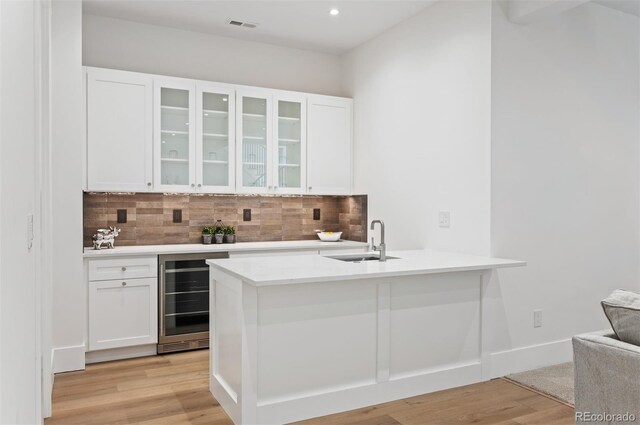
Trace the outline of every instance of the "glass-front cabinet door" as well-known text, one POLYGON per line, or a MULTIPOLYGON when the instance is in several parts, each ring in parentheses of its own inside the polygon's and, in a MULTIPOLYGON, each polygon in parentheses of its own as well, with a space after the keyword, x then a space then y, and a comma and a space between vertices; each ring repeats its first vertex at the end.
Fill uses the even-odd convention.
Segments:
POLYGON ((222 85, 198 84, 197 93, 196 179, 198 191, 224 193, 234 192, 235 188, 235 94, 234 88, 222 85))
POLYGON ((301 96, 283 96, 275 95, 274 100, 275 111, 274 116, 274 125, 273 180, 273 188, 276 193, 303 193, 306 187, 306 99, 301 96))
POLYGON ((154 82, 155 102, 154 139, 155 145, 154 154, 155 158, 154 165, 155 188, 161 190, 186 192, 195 190, 195 136, 194 132, 195 114, 195 84, 191 81, 179 79, 156 79, 154 82))
POLYGON ((251 193, 266 193, 273 190, 271 171, 272 152, 271 129, 272 99, 270 93, 259 91, 252 92, 246 91, 238 91, 236 108, 237 114, 237 130, 238 166, 236 182, 238 192, 251 193))

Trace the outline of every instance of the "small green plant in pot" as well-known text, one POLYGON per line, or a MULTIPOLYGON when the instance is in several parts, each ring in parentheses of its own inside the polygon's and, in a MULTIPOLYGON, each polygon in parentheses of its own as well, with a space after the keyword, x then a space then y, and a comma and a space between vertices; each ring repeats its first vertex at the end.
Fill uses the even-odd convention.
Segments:
POLYGON ((224 230, 224 242, 227 243, 235 243, 236 241, 236 230, 234 226, 226 226, 224 230))
POLYGON ((203 227, 202 232, 202 243, 205 244, 211 244, 213 236, 212 233, 213 228, 209 227, 203 227))
POLYGON ((222 244, 224 241, 224 232, 225 226, 222 220, 217 220, 214 226, 214 240, 216 244, 222 244))

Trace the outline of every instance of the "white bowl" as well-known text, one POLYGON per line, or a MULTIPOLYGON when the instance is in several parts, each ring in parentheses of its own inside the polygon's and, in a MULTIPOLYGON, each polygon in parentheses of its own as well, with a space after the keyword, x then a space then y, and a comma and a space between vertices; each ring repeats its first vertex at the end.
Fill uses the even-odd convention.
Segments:
POLYGON ((321 241, 331 242, 335 242, 340 240, 342 233, 343 232, 318 232, 317 234, 321 241))

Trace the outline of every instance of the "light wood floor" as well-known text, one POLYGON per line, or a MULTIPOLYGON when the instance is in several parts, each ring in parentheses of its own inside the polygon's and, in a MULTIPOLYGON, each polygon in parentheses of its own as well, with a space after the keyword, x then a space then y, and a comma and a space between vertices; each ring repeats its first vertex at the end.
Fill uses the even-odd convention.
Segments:
MULTIPOLYGON (((53 416, 45 421, 45 425, 96 425, 117 424, 172 425, 183 424, 232 425, 231 421, 210 394, 208 388, 208 350, 188 352, 91 365, 84 371, 56 375, 53 396, 53 416)), ((565 425, 573 424, 573 409, 543 396, 503 380, 486 382, 406 399, 307 421, 300 423, 308 425, 408 425, 489 424, 512 425, 516 424, 565 425)))

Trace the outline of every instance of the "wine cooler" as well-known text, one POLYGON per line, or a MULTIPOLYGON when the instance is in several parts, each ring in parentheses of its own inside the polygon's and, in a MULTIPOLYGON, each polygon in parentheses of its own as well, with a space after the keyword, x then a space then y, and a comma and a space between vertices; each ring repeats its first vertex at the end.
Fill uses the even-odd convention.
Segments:
POLYGON ((159 255, 159 321, 159 332, 157 352, 164 353, 204 348, 209 347, 209 267, 206 263, 206 259, 223 258, 228 258, 228 253, 224 252, 218 253, 163 255, 159 255))

